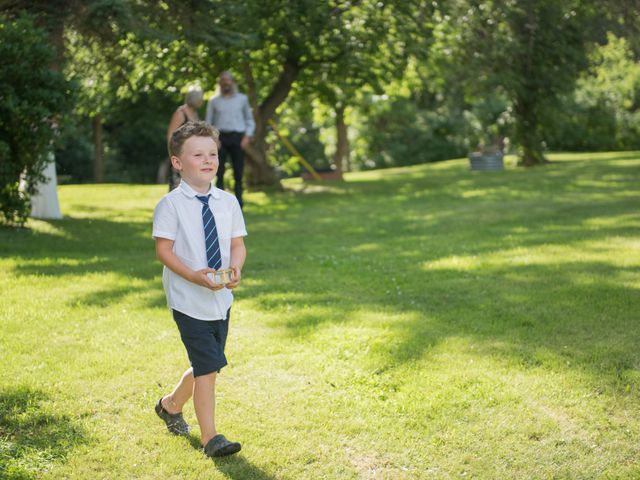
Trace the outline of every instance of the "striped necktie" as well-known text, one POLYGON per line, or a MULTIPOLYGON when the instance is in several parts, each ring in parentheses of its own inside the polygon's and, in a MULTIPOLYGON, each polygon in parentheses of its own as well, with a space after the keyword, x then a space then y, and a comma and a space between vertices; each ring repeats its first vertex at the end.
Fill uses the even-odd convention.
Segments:
POLYGON ((222 262, 216 225, 213 214, 209 207, 208 200, 210 195, 205 196, 195 196, 202 204, 202 213, 207 261, 208 267, 216 270, 220 269, 222 262))

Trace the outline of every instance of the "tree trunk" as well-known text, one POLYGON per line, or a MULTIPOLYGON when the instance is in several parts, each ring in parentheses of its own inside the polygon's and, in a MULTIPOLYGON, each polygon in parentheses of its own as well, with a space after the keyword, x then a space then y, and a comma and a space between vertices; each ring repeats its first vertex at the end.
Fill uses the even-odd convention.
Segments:
POLYGON ((520 160, 519 165, 526 167, 532 167, 530 166, 540 165, 544 164, 548 162, 541 151, 533 149, 527 146, 522 145, 522 151, 520 160))
POLYGON ((96 114, 92 119, 94 150, 94 183, 104 183, 104 162, 103 139, 103 132, 101 116, 100 114, 96 114))
POLYGON ((347 138, 347 148, 345 160, 345 171, 347 172, 351 172, 352 170, 351 160, 350 153, 351 152, 350 145, 350 144, 347 138))
POLYGON ((257 98, 257 91, 252 71, 249 62, 243 62, 243 69, 244 76, 247 86, 247 94, 254 116, 256 128, 253 141, 245 151, 248 167, 248 176, 247 180, 249 185, 257 186, 264 185, 274 185, 279 186, 279 181, 273 168, 268 164, 267 155, 268 146, 266 143, 266 121, 260 114, 260 109, 257 98))
POLYGON ((349 146, 347 125, 346 125, 344 116, 345 108, 345 104, 340 104, 335 107, 336 119, 336 149, 334 157, 334 164, 338 172, 342 173, 349 164, 349 146))
POLYGON ((256 123, 256 130, 252 144, 246 150, 246 156, 249 169, 248 184, 256 186, 280 186, 275 170, 268 162, 268 144, 266 140, 268 120, 274 116, 276 109, 286 100, 294 81, 301 69, 297 59, 288 58, 284 63, 282 72, 266 99, 258 107, 257 98, 257 92, 250 65, 245 62, 244 67, 244 75, 248 90, 248 96, 253 109, 256 123))
POLYGON ((247 162, 249 167, 247 180, 249 185, 256 186, 273 186, 280 187, 280 182, 277 177, 275 169, 268 163, 267 154, 267 146, 265 136, 258 137, 257 134, 252 144, 245 150, 247 162))
POLYGON ((542 148, 542 144, 538 135, 539 127, 535 112, 535 107, 530 103, 519 98, 515 103, 516 129, 516 140, 522 150, 520 158, 519 165, 527 167, 548 163, 544 155, 542 148))

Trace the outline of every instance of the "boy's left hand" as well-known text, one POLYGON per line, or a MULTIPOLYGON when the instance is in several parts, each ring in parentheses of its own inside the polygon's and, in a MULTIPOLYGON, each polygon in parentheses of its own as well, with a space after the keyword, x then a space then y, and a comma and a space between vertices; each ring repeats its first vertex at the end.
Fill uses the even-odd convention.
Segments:
POLYGON ((231 289, 235 288, 240 284, 241 276, 241 271, 239 267, 235 266, 230 266, 234 273, 233 276, 233 280, 225 285, 225 287, 231 289))

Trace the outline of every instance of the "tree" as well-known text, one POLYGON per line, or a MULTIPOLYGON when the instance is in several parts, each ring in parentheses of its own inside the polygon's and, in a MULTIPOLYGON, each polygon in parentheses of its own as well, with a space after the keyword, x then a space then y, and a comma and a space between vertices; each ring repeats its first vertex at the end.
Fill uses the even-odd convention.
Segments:
POLYGON ((439 14, 439 46, 456 77, 464 79, 467 93, 479 95, 497 88, 510 99, 515 125, 514 142, 520 149, 521 165, 528 166, 544 163, 542 127, 555 110, 560 94, 571 91, 580 73, 587 65, 587 56, 591 30, 589 22, 595 12, 588 3, 576 0, 498 0, 488 1, 465 0, 450 3, 439 14))
POLYGON ((276 6, 259 2, 250 2, 250 30, 259 33, 247 46, 249 61, 242 62, 240 69, 247 85, 256 120, 255 140, 248 152, 252 168, 251 182, 257 184, 277 184, 274 171, 267 159, 267 142, 268 122, 287 98, 295 82, 303 72, 334 62, 346 53, 348 45, 344 40, 349 38, 348 25, 349 14, 362 2, 341 2, 333 5, 309 0, 280 0, 276 6))
POLYGON ((42 172, 46 163, 46 155, 50 148, 54 133, 51 127, 56 115, 62 112, 67 104, 68 88, 61 74, 51 69, 50 65, 55 61, 55 52, 47 45, 47 33, 35 26, 32 18, 22 14, 13 19, 3 14, 0 18, 0 103, 0 214, 4 223, 24 225, 30 213, 30 196, 35 193, 37 183, 43 180, 42 172), (26 192, 20 192, 19 185, 21 175, 25 176, 26 192))
MULTIPOLYGON (((156 40, 144 40, 131 33, 125 34, 114 42, 105 42, 83 35, 72 29, 65 32, 67 60, 64 71, 66 76, 80 86, 76 95, 74 113, 81 118, 90 120, 93 133, 94 151, 93 180, 98 183, 105 180, 105 163, 103 143, 105 136, 111 151, 117 143, 115 136, 109 139, 109 134, 115 134, 127 128, 133 129, 139 118, 147 114, 141 112, 123 120, 120 113, 124 109, 129 110, 146 96, 153 94, 159 107, 167 105, 163 100, 172 89, 177 90, 173 82, 184 83, 190 74, 176 67, 177 63, 172 64, 175 53, 180 51, 183 46, 168 42, 168 48, 156 40)), ((152 124, 148 122, 144 130, 138 133, 140 139, 157 137, 155 144, 164 145, 164 130, 167 124, 160 109, 154 109, 156 116, 152 124), (158 121, 161 125, 159 133, 156 127, 158 121)), ((146 147, 146 154, 156 154, 151 163, 158 164, 157 148, 146 147)), ((166 147, 161 147, 161 155, 166 152, 166 147)), ((149 160, 145 157, 139 160, 149 160)))
MULTIPOLYGON (((174 9, 171 16, 155 14, 168 10, 155 2, 140 0, 136 2, 120 0, 1 0, 0 8, 13 14, 22 11, 30 12, 49 35, 49 42, 55 49, 56 59, 52 67, 63 70, 79 87, 75 101, 76 113, 88 116, 91 120, 94 144, 94 181, 101 182, 104 178, 103 125, 110 115, 110 110, 119 100, 132 98, 147 91, 157 78, 148 79, 161 68, 165 78, 175 78, 177 62, 172 66, 162 59, 165 51, 164 43, 170 45, 172 52, 179 51, 186 43, 175 41, 182 28, 181 20, 186 25, 193 22, 186 21, 186 9, 184 5, 174 9), (143 82, 132 82, 132 71, 143 82), (145 63, 144 58, 149 57, 149 51, 153 51, 154 57, 145 63)), ((209 40, 215 37, 211 34, 200 33, 201 37, 209 40)), ((206 32, 205 25, 201 23, 195 31, 206 32)))
MULTIPOLYGON (((21 12, 27 12, 33 16, 38 24, 47 32, 48 41, 54 50, 54 58, 50 65, 53 70, 59 71, 64 68, 65 56, 65 46, 64 31, 69 25, 73 25, 78 31, 86 33, 89 38, 100 39, 105 43, 113 40, 117 35, 119 30, 130 25, 131 21, 131 13, 126 2, 122 0, 34 0, 30 1, 18 0, 5 0, 0 4, 0 8, 7 13, 14 14, 21 12)), ((96 181, 102 181, 103 176, 102 133, 102 121, 99 113, 93 113, 93 125, 95 152, 95 165, 94 176, 96 181)))
POLYGON ((596 20, 596 32, 600 34, 599 43, 606 43, 605 39, 609 34, 613 34, 617 37, 626 39, 636 61, 640 60, 640 0, 604 0, 597 3, 598 13, 596 20))
POLYGON ((640 64, 635 60, 630 42, 609 32, 606 43, 594 49, 590 55, 590 67, 581 76, 574 91, 564 96, 560 114, 554 117, 554 121, 550 126, 550 131, 547 135, 550 147, 555 149, 585 151, 603 150, 632 150, 640 148, 640 64))
MULTIPOLYGON (((399 2, 377 2, 372 0, 320 2, 313 0, 279 0, 272 2, 255 2, 247 0, 234 2, 235 16, 225 17, 225 25, 233 32, 251 32, 238 40, 239 50, 232 52, 218 52, 214 63, 227 65, 243 78, 256 118, 256 130, 254 142, 248 150, 248 160, 250 168, 250 184, 278 184, 273 166, 269 164, 267 138, 268 124, 291 93, 296 83, 317 82, 316 78, 329 71, 363 41, 358 36, 367 29, 369 22, 380 24, 379 20, 385 13, 385 5, 399 2)), ((216 52, 215 45, 208 44, 209 52, 216 52)), ((383 29, 375 27, 370 32, 380 33, 383 29)), ((309 89, 300 88, 300 92, 308 95, 309 89)), ((367 41, 376 42, 375 37, 367 41)))
POLYGON ((387 2, 383 4, 371 2, 363 2, 345 14, 344 20, 348 28, 348 35, 344 40, 343 53, 332 62, 328 62, 303 72, 300 79, 301 89, 299 94, 317 97, 321 103, 332 109, 335 131, 335 143, 334 166, 340 173, 350 162, 350 144, 348 136, 347 108, 363 101, 357 97, 364 92, 382 94, 386 84, 402 74, 407 65, 410 50, 407 46, 416 35, 428 38, 429 30, 424 23, 425 14, 429 16, 430 7, 422 2, 387 2))

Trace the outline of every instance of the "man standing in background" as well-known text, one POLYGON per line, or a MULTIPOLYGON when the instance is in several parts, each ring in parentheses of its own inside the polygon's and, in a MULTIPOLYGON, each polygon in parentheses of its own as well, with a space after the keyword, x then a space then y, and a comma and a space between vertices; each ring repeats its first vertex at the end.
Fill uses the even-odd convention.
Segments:
POLYGON ((244 168, 244 150, 251 140, 255 130, 255 123, 247 96, 237 91, 237 87, 233 77, 230 73, 225 71, 218 77, 218 92, 207 102, 206 121, 217 128, 220 132, 219 163, 216 186, 220 189, 224 189, 225 160, 230 156, 235 180, 235 195, 241 207, 243 206, 242 194, 243 190, 242 184, 244 168))

